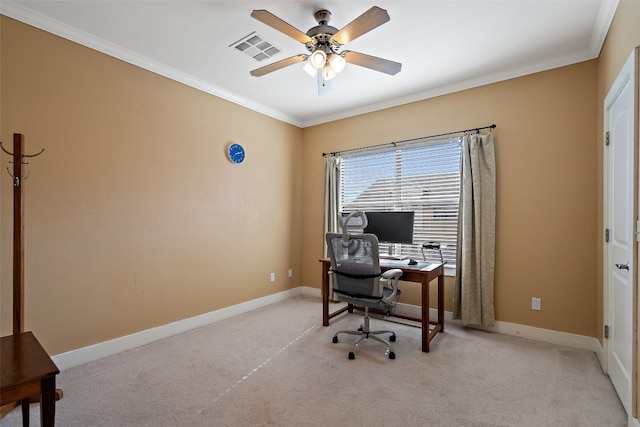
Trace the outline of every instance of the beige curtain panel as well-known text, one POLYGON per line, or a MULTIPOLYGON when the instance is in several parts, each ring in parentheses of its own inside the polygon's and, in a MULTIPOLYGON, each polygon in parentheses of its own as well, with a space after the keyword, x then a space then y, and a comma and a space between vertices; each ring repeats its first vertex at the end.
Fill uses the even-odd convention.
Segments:
MULTIPOLYGON (((323 237, 329 232, 338 232, 338 215, 340 175, 340 157, 325 157, 325 167, 324 210, 324 218, 323 237)), ((323 253, 324 257, 328 257, 326 242, 323 245, 324 248, 323 253)))
MULTIPOLYGON (((325 173, 324 204, 323 248, 323 257, 328 257, 328 252, 326 242, 324 237, 329 232, 338 232, 339 195, 340 175, 340 165, 341 159, 338 157, 331 156, 325 158, 325 173)), ((329 286, 329 298, 332 302, 337 300, 333 293, 333 286, 329 286)))
POLYGON ((495 322, 494 299, 496 183, 495 159, 493 132, 486 135, 474 134, 462 137, 460 202, 459 211, 458 240, 456 263, 456 273, 453 298, 453 319, 460 319, 463 325, 472 325, 493 326, 495 322))

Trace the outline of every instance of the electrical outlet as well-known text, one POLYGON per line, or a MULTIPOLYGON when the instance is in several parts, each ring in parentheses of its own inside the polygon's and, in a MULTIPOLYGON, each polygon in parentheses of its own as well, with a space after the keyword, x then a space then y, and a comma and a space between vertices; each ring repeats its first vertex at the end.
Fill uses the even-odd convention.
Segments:
POLYGON ((273 282, 275 281, 275 273, 271 272, 273 273, 270 273, 270 281, 273 282))
POLYGON ((534 296, 531 301, 531 306, 532 310, 537 310, 537 311, 541 310, 541 299, 539 298, 535 298, 534 296))
POLYGON ((293 271, 294 270, 290 269, 288 271, 288 277, 292 277, 293 275, 293 271))

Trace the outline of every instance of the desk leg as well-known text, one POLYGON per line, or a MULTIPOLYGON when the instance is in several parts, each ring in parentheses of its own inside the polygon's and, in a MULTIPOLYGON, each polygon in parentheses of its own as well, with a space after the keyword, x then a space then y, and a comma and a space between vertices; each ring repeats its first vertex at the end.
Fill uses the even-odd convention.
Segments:
POLYGON ((29 398, 25 398, 27 399, 22 399, 20 402, 22 412, 23 426, 29 426, 30 408, 30 402, 29 398))
POLYGON ((422 282, 422 321, 421 319, 422 327, 422 352, 429 352, 429 328, 430 322, 429 309, 430 305, 429 300, 429 283, 425 277, 422 282))
POLYGON ((51 376, 41 380, 41 400, 40 404, 41 418, 41 427, 54 427, 55 421, 55 397, 56 393, 55 382, 55 376, 51 376))
POLYGON ((323 313, 323 326, 329 326, 329 281, 328 276, 329 268, 329 264, 322 262, 322 285, 321 289, 322 295, 323 313))
POLYGON ((443 274, 439 275, 437 281, 438 279, 438 323, 440 326, 440 333, 444 332, 445 319, 444 298, 444 271, 443 274))

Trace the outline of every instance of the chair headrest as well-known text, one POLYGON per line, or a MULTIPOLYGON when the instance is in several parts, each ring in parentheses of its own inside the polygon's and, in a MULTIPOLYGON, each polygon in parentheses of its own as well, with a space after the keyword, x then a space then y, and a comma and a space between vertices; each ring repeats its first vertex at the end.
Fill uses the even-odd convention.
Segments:
POLYGON ((349 241, 349 235, 348 231, 349 225, 357 225, 358 227, 363 229, 367 227, 368 223, 367 217, 365 213, 361 211, 357 211, 349 214, 344 218, 342 220, 340 225, 342 230, 342 238, 345 243, 349 241))

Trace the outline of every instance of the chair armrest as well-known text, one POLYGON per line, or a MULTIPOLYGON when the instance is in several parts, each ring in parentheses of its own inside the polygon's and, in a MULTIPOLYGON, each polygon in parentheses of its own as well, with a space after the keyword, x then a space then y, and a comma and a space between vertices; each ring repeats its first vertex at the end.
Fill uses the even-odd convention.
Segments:
POLYGON ((383 300, 387 302, 393 301, 399 293, 398 286, 398 281, 402 274, 403 273, 401 269, 391 269, 384 272, 382 276, 383 281, 380 282, 383 287, 385 282, 390 284, 393 291, 391 295, 389 295, 385 298, 383 300))
POLYGON ((382 278, 386 280, 397 280, 401 277, 403 273, 401 269, 391 269, 386 271, 382 274, 382 278))

